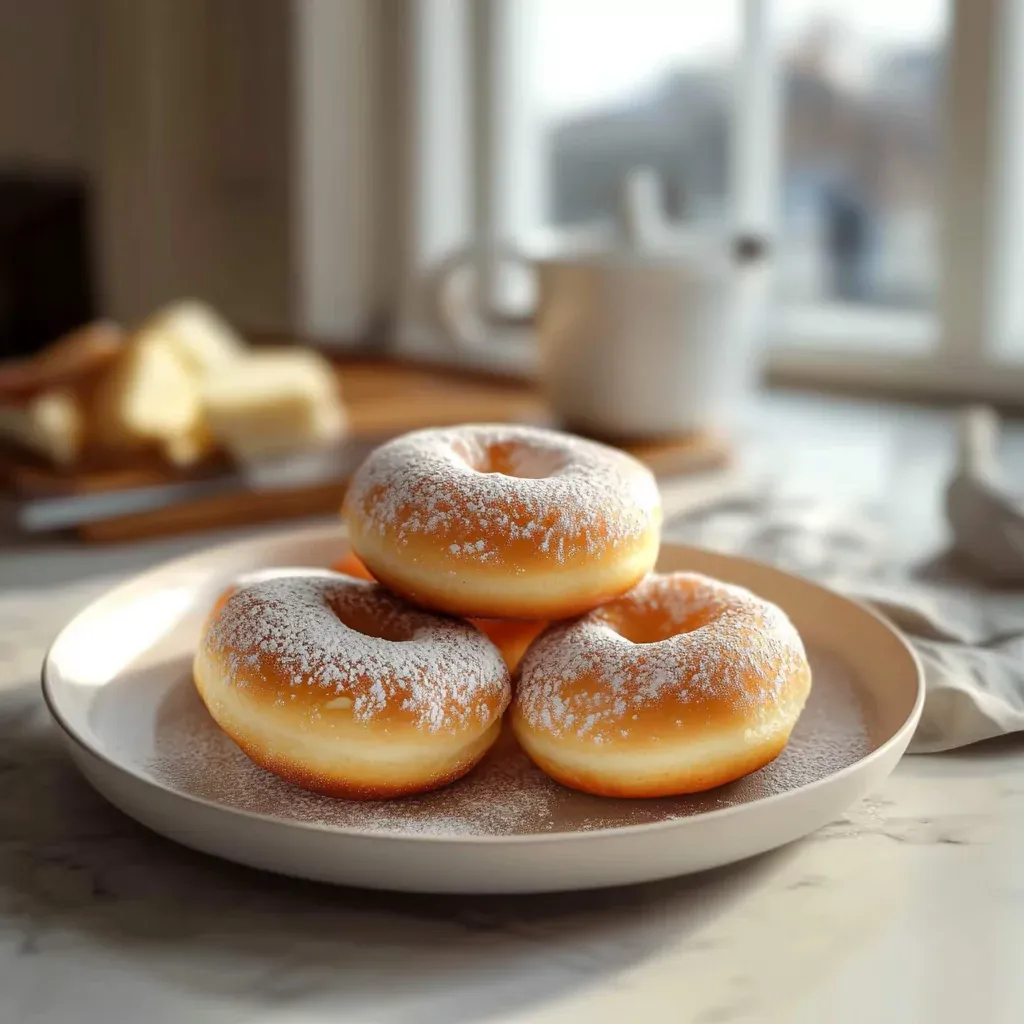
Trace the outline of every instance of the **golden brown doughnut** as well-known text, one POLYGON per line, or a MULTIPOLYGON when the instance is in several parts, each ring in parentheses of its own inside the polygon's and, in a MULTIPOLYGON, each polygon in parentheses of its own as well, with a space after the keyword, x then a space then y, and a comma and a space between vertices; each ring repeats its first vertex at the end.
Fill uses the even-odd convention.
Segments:
POLYGON ((766 765, 782 751, 808 696, 812 679, 800 637, 783 610, 744 589, 691 573, 652 575, 626 595, 575 620, 550 626, 530 647, 520 665, 511 723, 522 748, 541 769, 566 786, 606 796, 653 797, 696 792, 730 782, 766 765))
POLYGON ((615 449, 553 431, 518 426, 478 425, 414 432, 387 443, 372 453, 355 474, 342 508, 352 547, 373 575, 391 589, 421 605, 460 615, 490 618, 552 619, 580 613, 628 590, 652 568, 657 555, 661 521, 660 495, 653 476, 640 462, 615 449))
POLYGON ((545 620, 538 621, 499 619, 478 619, 474 618, 469 620, 486 635, 499 648, 510 672, 515 672, 523 656, 531 643, 549 625, 545 620))
POLYGON ((470 770, 499 736, 501 716, 510 698, 508 671, 495 645, 470 624, 415 609, 377 584, 324 571, 267 579, 231 591, 210 621, 194 662, 195 685, 214 719, 253 761, 299 786, 333 796, 374 799, 427 791, 455 780, 470 770))
POLYGON ((332 564, 330 568, 334 571, 339 573, 357 578, 376 582, 373 576, 362 562, 353 552, 349 551, 346 555, 332 564))

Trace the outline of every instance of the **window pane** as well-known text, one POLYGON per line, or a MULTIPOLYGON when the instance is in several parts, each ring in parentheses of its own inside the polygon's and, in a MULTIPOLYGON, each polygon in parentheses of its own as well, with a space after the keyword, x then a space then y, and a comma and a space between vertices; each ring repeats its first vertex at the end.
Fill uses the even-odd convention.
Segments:
POLYGON ((866 303, 905 309, 926 309, 934 305, 938 279, 936 219, 940 156, 940 104, 947 17, 946 0, 776 0, 772 12, 781 48, 784 111, 782 223, 779 268, 781 294, 792 302, 866 303))
POLYGON ((630 168, 644 166, 656 169, 662 179, 669 215, 690 220, 721 215, 728 201, 732 76, 740 29, 740 0, 714 3, 682 3, 678 0, 520 0, 529 30, 526 51, 531 66, 529 80, 542 141, 546 222, 556 226, 579 225, 609 218, 614 211, 618 184, 630 168))

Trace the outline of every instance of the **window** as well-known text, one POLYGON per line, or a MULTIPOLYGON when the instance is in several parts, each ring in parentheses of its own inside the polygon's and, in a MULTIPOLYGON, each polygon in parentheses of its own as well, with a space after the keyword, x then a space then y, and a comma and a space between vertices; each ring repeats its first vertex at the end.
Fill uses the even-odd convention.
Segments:
POLYGON ((678 220, 721 219, 728 205, 733 72, 740 32, 737 3, 698 5, 649 0, 558 0, 516 0, 528 25, 527 73, 540 141, 546 197, 544 222, 561 228, 603 220, 612 215, 620 182, 634 166, 654 168, 663 183, 667 215, 678 220))
MULTIPOLYGON (((1024 292, 1018 284, 1024 269, 1024 67, 1024 5, 987 0, 726 0, 716 5, 647 0, 403 0, 415 59, 406 94, 410 186, 399 334, 415 349, 443 350, 425 283, 455 250, 480 254, 526 243, 537 234, 561 237, 597 226, 613 212, 617 184, 628 168, 655 167, 663 181, 667 212, 675 221, 759 227, 771 234, 776 275, 768 369, 788 378, 1024 401, 1024 292)), ((493 268, 481 276, 492 307, 510 291, 493 268)), ((509 350, 508 366, 522 366, 521 353, 509 350)))
POLYGON ((864 0, 856 5, 834 0, 776 0, 774 8, 783 97, 781 239, 778 264, 780 299, 793 303, 835 302, 903 309, 933 309, 938 286, 937 215, 942 154, 940 105, 946 25, 946 0, 864 0))

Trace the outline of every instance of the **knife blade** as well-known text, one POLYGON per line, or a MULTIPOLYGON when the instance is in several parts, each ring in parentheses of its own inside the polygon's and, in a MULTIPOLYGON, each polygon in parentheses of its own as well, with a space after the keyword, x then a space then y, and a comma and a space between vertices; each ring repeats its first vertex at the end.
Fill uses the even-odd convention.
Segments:
POLYGON ((223 495, 250 492, 283 491, 344 480, 356 469, 365 456, 386 437, 352 438, 328 449, 298 453, 286 457, 238 466, 235 470, 213 477, 118 490, 32 499, 20 505, 16 516, 19 527, 27 532, 40 533, 66 529, 123 516, 142 514, 188 503, 195 500, 223 495))

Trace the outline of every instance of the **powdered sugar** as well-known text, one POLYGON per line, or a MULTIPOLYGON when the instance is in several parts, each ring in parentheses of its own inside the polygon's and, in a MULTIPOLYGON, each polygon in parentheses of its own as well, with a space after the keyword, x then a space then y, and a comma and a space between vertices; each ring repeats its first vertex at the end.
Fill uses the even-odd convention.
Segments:
POLYGON ((532 551, 547 555, 558 564, 583 556, 597 557, 605 550, 634 542, 660 524, 660 499, 653 475, 634 458, 606 446, 552 431, 520 426, 478 425, 410 433, 378 448, 357 471, 346 498, 345 517, 361 520, 363 529, 408 544, 412 537, 432 537, 453 559, 487 563, 504 561, 507 545, 528 540, 532 551))
POLYGON ((215 724, 192 686, 187 662, 162 667, 165 677, 163 685, 115 689, 108 699, 118 708, 117 716, 99 716, 99 721, 123 721, 126 700, 139 720, 154 723, 153 733, 141 729, 131 734, 135 762, 158 784, 174 791, 212 801, 223 807, 273 816, 283 822, 351 830, 377 835, 449 837, 526 835, 578 832, 671 820, 750 802, 804 786, 854 764, 890 735, 886 731, 874 736, 864 719, 861 703, 867 695, 848 665, 821 651, 811 651, 815 682, 807 705, 785 750, 773 764, 728 786, 693 796, 638 800, 602 798, 569 790, 552 781, 526 759, 506 730, 484 761, 465 778, 431 794, 385 801, 348 801, 301 790, 254 764, 215 724))
POLYGON ((745 590, 690 573, 649 576, 629 594, 575 620, 553 626, 532 644, 520 666, 517 703, 528 724, 558 737, 571 732, 599 744, 627 737, 641 710, 671 694, 684 705, 719 699, 735 704, 770 705, 779 699, 786 679, 804 663, 804 648, 792 623, 780 609, 745 590), (657 621, 663 639, 648 643, 634 643, 619 631, 623 622, 657 621))
POLYGON ((394 709, 411 714, 419 727, 433 731, 451 730, 467 723, 469 715, 482 706, 478 697, 503 707, 508 698, 508 676, 501 654, 482 633, 468 623, 413 608, 376 584, 337 574, 282 577, 257 582, 233 592, 205 639, 210 651, 225 655, 232 683, 244 687, 247 679, 269 667, 283 676, 289 688, 323 689, 325 701, 347 698, 354 719, 369 722, 394 709), (368 635, 342 621, 353 617, 372 624, 375 635, 368 635))
POLYGON ((227 736, 220 731, 189 686, 174 693, 161 712, 157 755, 148 760, 147 769, 162 783, 177 790, 244 810, 273 815, 281 819, 381 834, 442 837, 511 835, 527 831, 555 831, 559 827, 553 816, 554 809, 573 796, 525 759, 507 731, 475 770, 462 780, 431 793, 382 801, 352 801, 324 796, 295 787, 251 762, 227 736))

